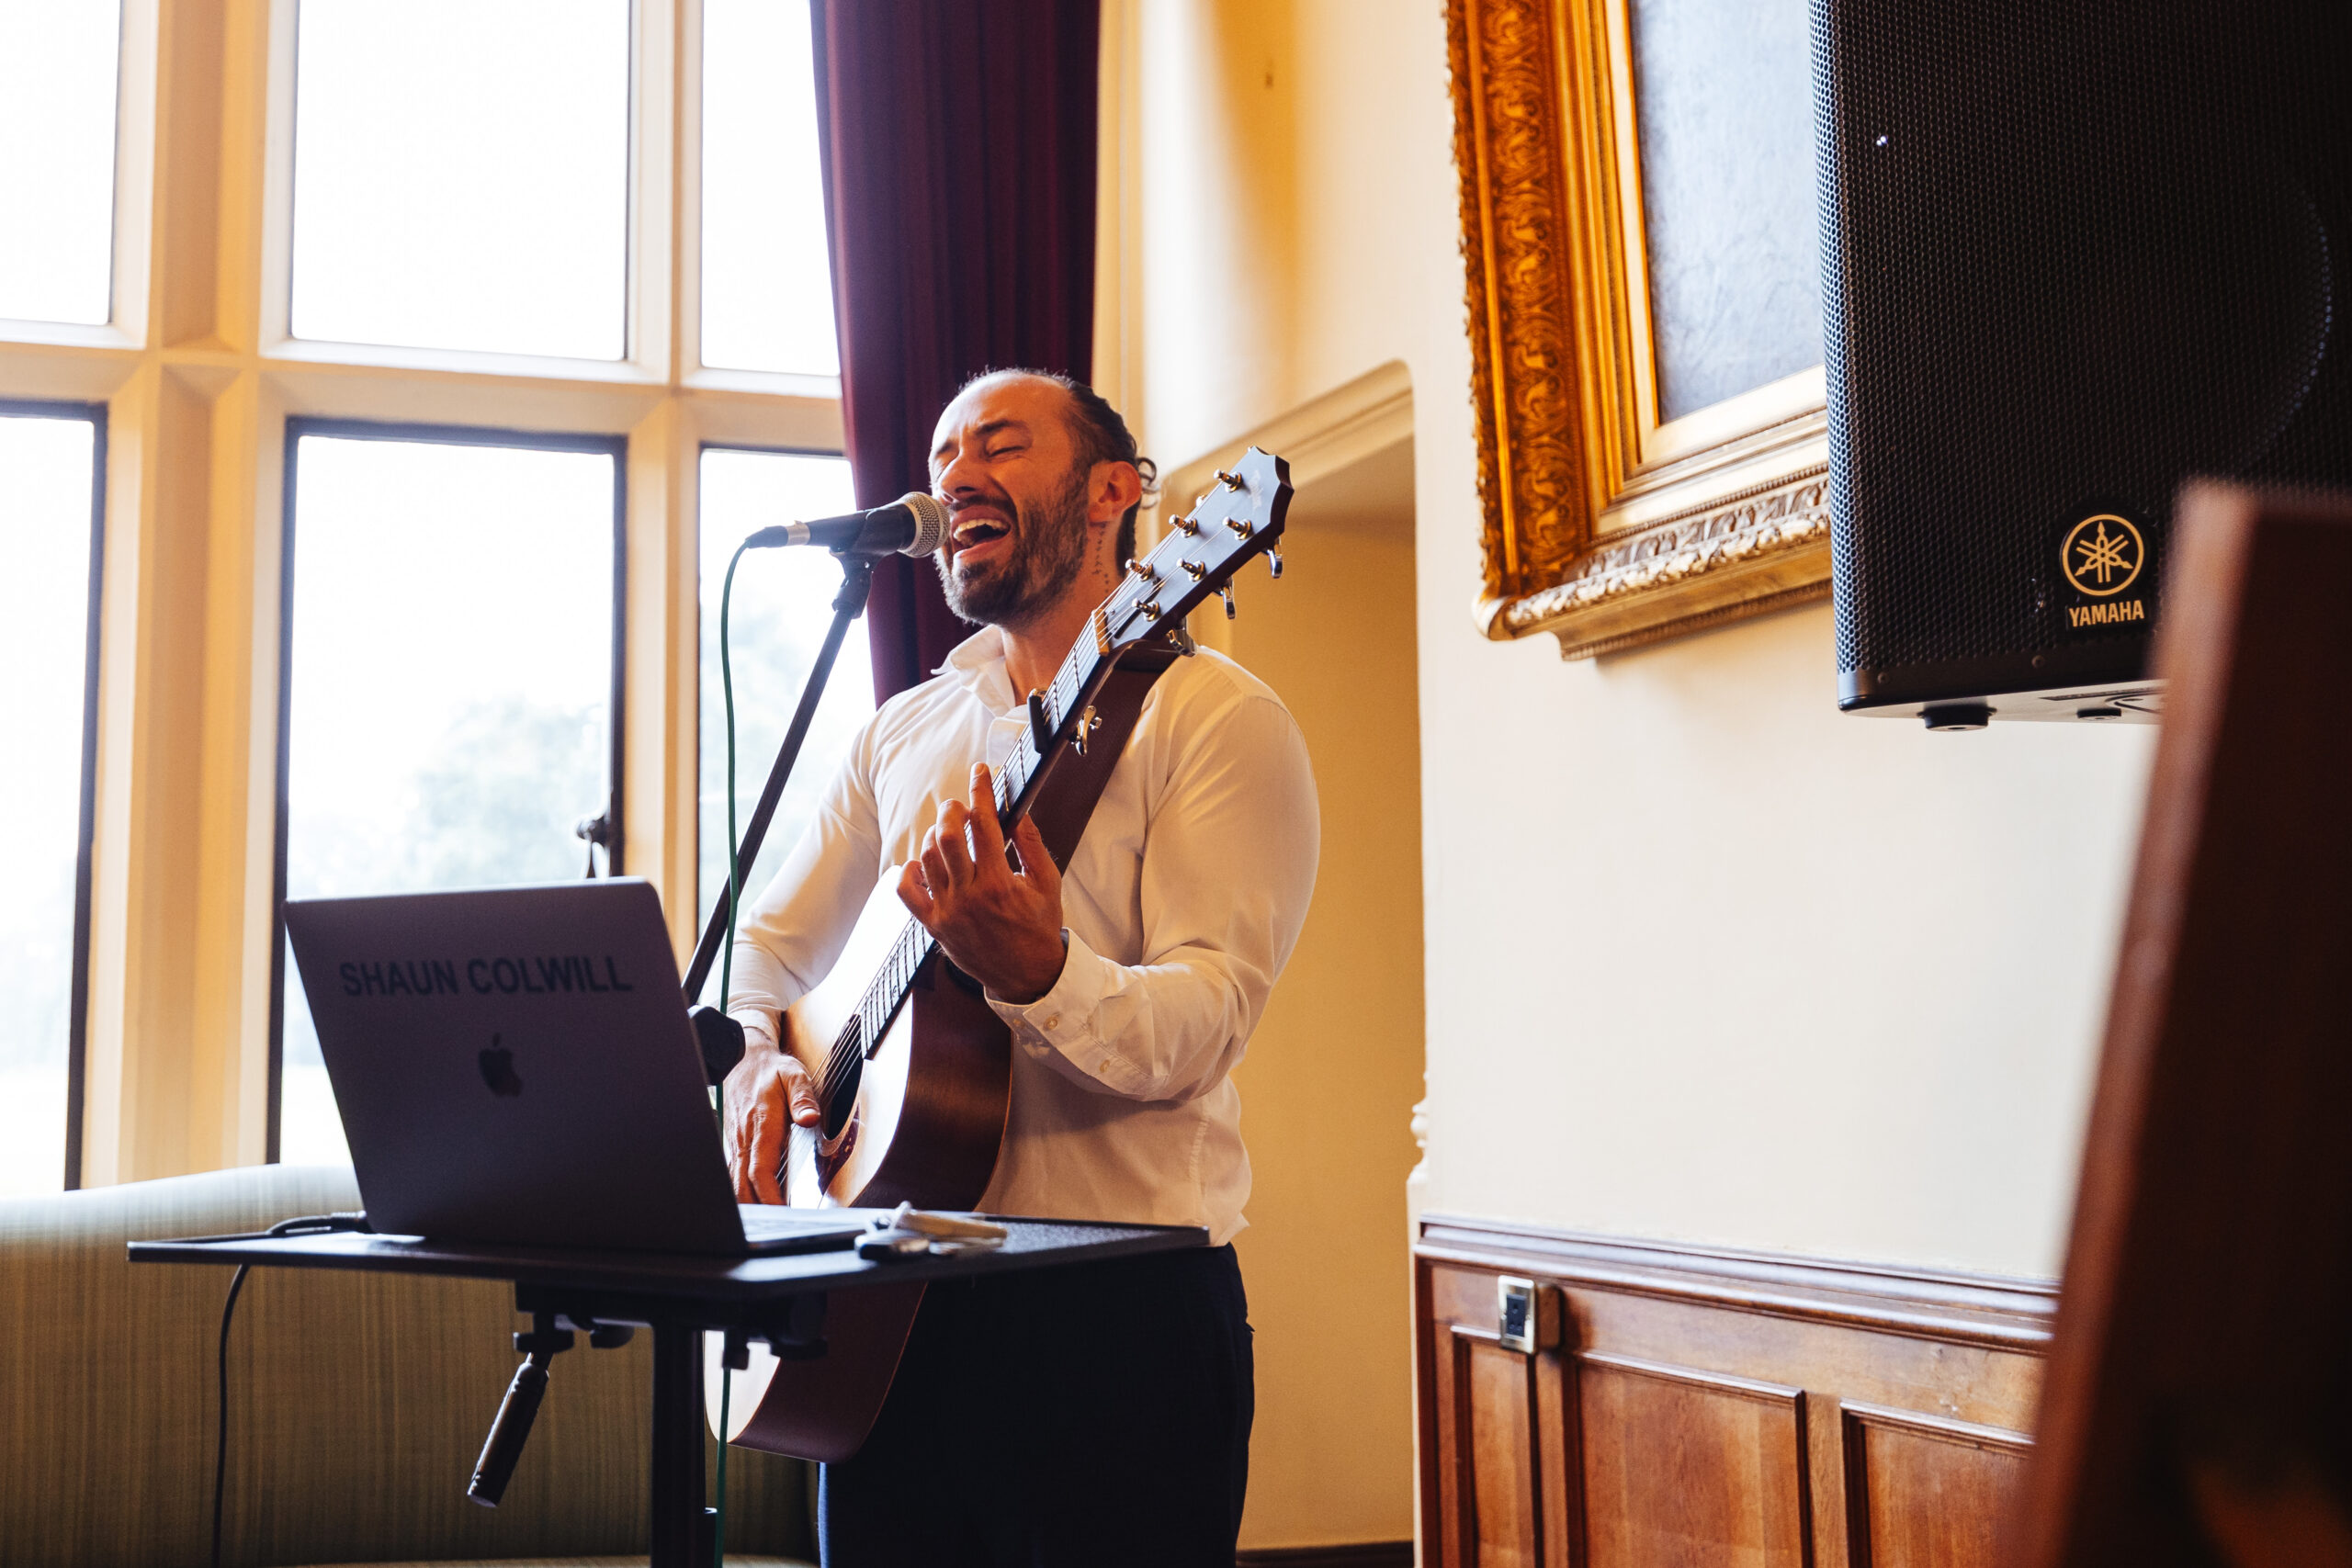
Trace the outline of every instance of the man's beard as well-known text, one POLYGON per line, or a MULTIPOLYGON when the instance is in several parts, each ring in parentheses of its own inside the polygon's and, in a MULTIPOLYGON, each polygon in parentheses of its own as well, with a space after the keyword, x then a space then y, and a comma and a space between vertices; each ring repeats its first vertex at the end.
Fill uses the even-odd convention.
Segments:
POLYGON ((966 577, 944 551, 935 558, 948 607, 962 619, 986 625, 1018 626, 1038 615, 1076 581, 1084 568, 1088 530, 1085 511, 1086 472, 1074 473, 1065 489, 1035 510, 1016 503, 1012 551, 966 577))

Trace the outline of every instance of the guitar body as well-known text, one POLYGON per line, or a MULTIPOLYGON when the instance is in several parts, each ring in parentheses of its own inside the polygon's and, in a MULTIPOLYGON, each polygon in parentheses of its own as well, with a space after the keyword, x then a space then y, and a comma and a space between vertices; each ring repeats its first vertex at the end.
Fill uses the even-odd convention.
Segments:
MULTIPOLYGON (((729 1442, 746 1448, 827 1463, 847 1460, 862 1447, 889 1390, 924 1292, 919 1284, 865 1288, 838 1295, 827 1305, 824 1354, 808 1359, 780 1360, 762 1343, 750 1344, 748 1367, 732 1374, 734 1386, 728 1398, 729 1442)), ((714 1429, 720 1418, 723 1340, 717 1333, 705 1335, 706 1412, 714 1429)))
MULTIPOLYGON (((933 1208, 966 1209, 977 1205, 993 1173, 1009 1109, 1011 1044, 1009 1028, 990 1010, 978 988, 935 952, 916 972, 906 1004, 871 1052, 829 1093, 827 1122, 820 1128, 793 1127, 785 1168, 786 1201, 795 1206, 894 1207, 902 1201, 933 1208)), ((886 877, 872 895, 828 978, 792 1006, 784 1018, 785 1046, 822 1083, 829 1055, 854 1019, 869 983, 909 923, 893 878, 886 877)))
MULTIPOLYGON (((784 1190, 793 1206, 974 1208, 993 1174, 1009 1107, 1011 1033, 971 983, 935 952, 916 972, 905 1003, 876 1048, 856 1066, 854 1085, 842 1076, 823 1127, 793 1127, 786 1160, 784 1190)), ((846 1459, 862 1445, 888 1391, 922 1296, 922 1285, 861 1289, 829 1303, 824 1356, 784 1362, 756 1343, 729 1397, 729 1441, 749 1448, 827 1462, 846 1459)), ((785 1014, 785 1046, 821 1080, 830 1054, 908 921, 893 878, 886 878, 872 896, 831 975, 785 1014)), ((720 1341, 711 1336, 706 1347, 706 1404, 714 1424, 720 1409, 720 1341)))

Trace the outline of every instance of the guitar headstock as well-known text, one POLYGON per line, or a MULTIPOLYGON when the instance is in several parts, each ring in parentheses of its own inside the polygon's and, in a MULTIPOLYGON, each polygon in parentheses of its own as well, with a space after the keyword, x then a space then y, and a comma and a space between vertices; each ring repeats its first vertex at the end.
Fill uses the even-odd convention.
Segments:
POLYGON ((1269 557, 1276 577, 1282 572, 1277 548, 1293 493, 1284 459, 1252 446, 1227 470, 1219 470, 1214 486, 1184 513, 1172 516, 1167 536, 1143 559, 1136 562, 1099 613, 1098 636, 1106 653, 1125 649, 1167 631, 1212 595, 1225 592, 1240 567, 1258 556, 1269 557))

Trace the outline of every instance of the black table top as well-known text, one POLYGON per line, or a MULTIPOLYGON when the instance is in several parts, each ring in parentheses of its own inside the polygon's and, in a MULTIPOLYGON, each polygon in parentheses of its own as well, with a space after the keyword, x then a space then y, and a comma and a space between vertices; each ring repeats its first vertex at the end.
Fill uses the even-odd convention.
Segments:
POLYGON ((703 1302, 752 1303, 818 1291, 941 1280, 1204 1247, 1209 1238, 1202 1227, 1122 1225, 993 1217, 1011 1232, 1000 1247, 879 1262, 866 1262, 848 1248, 772 1256, 727 1257, 656 1253, 623 1253, 426 1240, 417 1237, 349 1232, 269 1237, 136 1241, 128 1244, 130 1261, 298 1267, 442 1275, 510 1280, 520 1286, 556 1286, 703 1302))

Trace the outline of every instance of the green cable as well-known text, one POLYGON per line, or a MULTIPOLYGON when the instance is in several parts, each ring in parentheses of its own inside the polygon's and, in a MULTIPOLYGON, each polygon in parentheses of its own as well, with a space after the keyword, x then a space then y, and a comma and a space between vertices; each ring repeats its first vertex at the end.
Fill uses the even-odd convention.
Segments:
MULTIPOLYGON (((731 994, 731 960, 740 896, 739 840, 737 823, 736 774, 737 739, 729 643, 729 623, 732 587, 736 568, 749 545, 748 539, 731 557, 723 585, 719 636, 726 730, 726 782, 729 892, 727 934, 721 960, 720 1012, 727 1012, 731 994)), ((715 1512, 713 1568, 723 1568, 727 1508, 727 1457, 732 1373, 722 1359, 722 1391, 716 1484, 718 1499, 715 1512)))
POLYGON ((728 861, 729 900, 726 943, 721 955, 720 1011, 728 1011, 731 990, 731 960, 740 896, 739 841, 737 824, 736 776, 737 742, 729 643, 729 619, 732 584, 737 566, 749 546, 749 540, 739 546, 729 566, 723 584, 719 637, 727 741, 726 781, 729 857, 728 861))
POLYGON ((723 1568, 725 1551, 725 1532, 727 1510, 726 1484, 731 1387, 733 1372, 722 1360, 722 1387, 717 1476, 718 1504, 715 1519, 713 1568, 723 1568))

